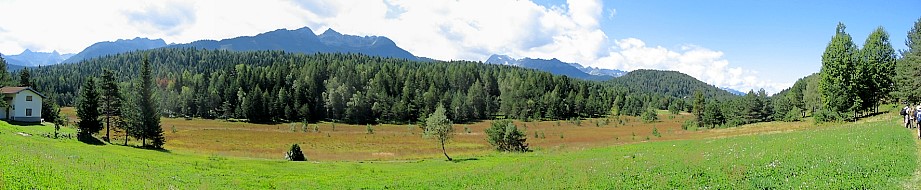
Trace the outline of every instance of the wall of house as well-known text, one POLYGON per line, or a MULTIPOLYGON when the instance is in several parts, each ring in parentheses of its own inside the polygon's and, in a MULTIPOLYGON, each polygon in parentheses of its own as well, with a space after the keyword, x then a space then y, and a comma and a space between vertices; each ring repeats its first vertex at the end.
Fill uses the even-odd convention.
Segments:
POLYGON ((12 101, 12 105, 13 109, 11 110, 12 114, 13 120, 18 121, 32 122, 36 122, 41 121, 41 113, 42 97, 35 93, 30 90, 23 90, 16 94, 12 101), (31 116, 27 116, 27 109, 32 109, 32 112, 31 116), (27 101, 28 96, 32 96, 32 101, 27 101))

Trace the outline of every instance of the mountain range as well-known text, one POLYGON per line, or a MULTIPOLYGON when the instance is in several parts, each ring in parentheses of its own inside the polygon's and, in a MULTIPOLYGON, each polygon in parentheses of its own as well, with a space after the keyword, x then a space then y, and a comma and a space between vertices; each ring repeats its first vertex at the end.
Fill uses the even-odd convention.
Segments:
MULTIPOLYGON (((25 67, 43 66, 61 63, 74 63, 104 56, 140 50, 146 50, 160 48, 192 48, 216 50, 242 51, 279 50, 289 52, 310 54, 317 53, 357 53, 374 56, 398 58, 417 61, 434 61, 433 59, 418 57, 396 45, 391 39, 381 36, 359 36, 342 34, 332 29, 328 29, 320 35, 316 35, 310 28, 305 27, 293 30, 280 29, 251 36, 243 36, 219 40, 200 40, 183 44, 167 44, 164 40, 143 38, 123 39, 95 43, 76 54, 60 54, 56 51, 45 53, 26 50, 18 55, 3 55, 8 63, 8 70, 16 70, 25 67)), ((606 81, 628 74, 624 71, 583 66, 577 63, 569 63, 561 61, 555 58, 551 59, 526 58, 516 59, 506 55, 493 54, 484 63, 523 67, 584 80, 606 81)), ((741 93, 731 89, 723 89, 736 94, 741 93)))
POLYGON ((576 63, 569 63, 563 62, 555 58, 547 60, 548 59, 537 59, 529 58, 515 59, 505 55, 496 55, 494 54, 487 59, 485 63, 491 64, 508 65, 533 69, 548 72, 559 75, 564 75, 570 77, 588 80, 603 81, 624 75, 626 72, 618 70, 605 69, 590 67, 585 67, 576 63))
POLYGON ((98 42, 86 48, 82 51, 63 61, 63 63, 74 63, 98 57, 139 50, 145 50, 163 47, 167 45, 163 39, 135 38, 133 39, 120 39, 113 42, 113 41, 98 42))
POLYGON ((22 66, 27 67, 31 67, 51 65, 60 63, 74 55, 75 54, 61 54, 56 51, 48 52, 36 52, 26 49, 22 53, 15 55, 2 55, 8 64, 22 66))
POLYGON ((364 36, 344 35, 332 29, 328 29, 323 33, 319 35, 315 35, 313 31, 306 27, 298 29, 294 30, 281 29, 260 34, 253 36, 244 36, 221 40, 201 40, 185 44, 180 44, 168 46, 177 48, 190 47, 217 50, 245 51, 268 50, 282 50, 287 52, 304 53, 308 54, 317 53, 359 53, 367 55, 376 56, 408 59, 409 60, 424 60, 415 56, 409 52, 397 46, 395 42, 386 37, 380 36, 364 36))

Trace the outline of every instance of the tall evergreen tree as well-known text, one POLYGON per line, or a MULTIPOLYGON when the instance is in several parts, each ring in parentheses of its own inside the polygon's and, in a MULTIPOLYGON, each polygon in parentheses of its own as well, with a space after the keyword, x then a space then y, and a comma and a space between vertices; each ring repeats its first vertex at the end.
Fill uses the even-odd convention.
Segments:
POLYGON ((24 68, 20 70, 20 75, 19 86, 24 87, 28 86, 32 86, 31 77, 30 73, 28 68, 24 68))
MULTIPOLYGON (((102 88, 100 107, 102 113, 105 117, 106 135, 106 142, 110 141, 110 133, 112 125, 114 120, 120 120, 122 116, 121 108, 123 107, 122 103, 123 99, 117 83, 116 78, 114 74, 111 70, 104 70, 100 87, 102 88)), ((120 127, 116 126, 119 128, 124 128, 120 127)), ((118 122, 114 122, 117 124, 118 122)))
POLYGON ((138 95, 137 100, 137 111, 140 117, 139 127, 138 128, 142 130, 142 146, 148 146, 146 140, 150 138, 151 142, 150 147, 159 149, 165 144, 165 140, 163 136, 163 131, 160 125, 160 115, 158 105, 154 96, 153 78, 149 61, 145 56, 142 64, 140 78, 137 91, 138 95))
POLYGON ((1 55, 0 53, 0 71, 3 71, 1 72, 0 73, 0 86, 5 86, 10 82, 11 78, 10 74, 11 73, 7 72, 8 67, 7 63, 3 57, 2 53, 1 55))
POLYGON ((861 105, 860 100, 855 89, 859 84, 855 82, 856 59, 857 47, 853 42, 850 35, 845 32, 845 24, 839 23, 836 29, 836 34, 829 43, 822 57, 822 67, 820 76, 819 89, 823 102, 824 108, 830 111, 840 113, 850 113, 861 105))
POLYGON ((694 101, 692 110, 695 115, 697 123, 698 128, 699 127, 703 126, 703 117, 705 102, 702 91, 698 90, 694 90, 694 101))
POLYGON ((921 102, 921 17, 914 24, 908 33, 905 43, 908 48, 908 50, 901 52, 902 56, 898 61, 896 67, 896 73, 895 81, 896 90, 892 94, 901 100, 910 103, 916 103, 921 102))
POLYGON ((78 138, 83 141, 91 140, 93 134, 97 133, 102 129, 102 125, 99 119, 100 115, 98 108, 99 108, 99 95, 94 78, 90 77, 85 82, 81 89, 80 88, 81 94, 77 110, 77 115, 80 119, 78 126, 79 131, 78 138))

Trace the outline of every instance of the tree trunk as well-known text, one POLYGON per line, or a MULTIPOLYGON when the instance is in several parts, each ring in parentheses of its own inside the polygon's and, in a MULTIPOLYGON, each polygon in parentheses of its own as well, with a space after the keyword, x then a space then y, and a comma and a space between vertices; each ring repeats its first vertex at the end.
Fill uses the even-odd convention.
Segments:
POLYGON ((106 136, 106 142, 110 143, 110 118, 107 114, 106 119, 106 131, 107 129, 106 136))
POLYGON ((447 155, 445 147, 445 143, 443 139, 441 142, 441 143, 444 155, 445 155, 448 161, 453 161, 453 159, 447 155))

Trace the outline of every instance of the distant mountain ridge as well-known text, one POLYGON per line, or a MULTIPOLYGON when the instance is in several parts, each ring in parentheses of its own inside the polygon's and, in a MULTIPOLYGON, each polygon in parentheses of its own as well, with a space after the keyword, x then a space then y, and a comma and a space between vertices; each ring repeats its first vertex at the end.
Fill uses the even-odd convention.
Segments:
POLYGON ((498 55, 494 54, 487 59, 485 63, 491 64, 508 65, 534 69, 560 75, 587 80, 604 81, 621 76, 626 73, 625 71, 585 67, 576 63, 569 63, 563 62, 555 58, 550 60, 542 59, 534 59, 530 58, 516 59, 506 55, 498 55))
POLYGON ((145 50, 163 47, 167 45, 163 39, 158 39, 138 38, 140 37, 132 39, 120 39, 113 42, 113 41, 98 42, 86 48, 82 51, 63 61, 62 63, 74 63, 93 58, 139 50, 145 50))
POLYGON ((313 31, 307 27, 294 30, 280 29, 252 36, 244 36, 220 40, 201 40, 186 44, 179 44, 168 46, 168 48, 177 48, 190 47, 215 50, 246 51, 265 50, 280 50, 288 52, 303 53, 309 54, 314 53, 358 53, 373 56, 400 58, 411 60, 428 60, 414 56, 409 52, 397 46, 395 42, 386 37, 380 36, 364 36, 344 35, 330 28, 320 35, 315 35, 313 31))
POLYGON ((3 57, 9 65, 15 65, 27 67, 31 67, 51 65, 60 63, 74 55, 75 54, 61 54, 56 51, 48 52, 36 52, 26 49, 22 53, 15 55, 8 55, 4 54, 3 57))

